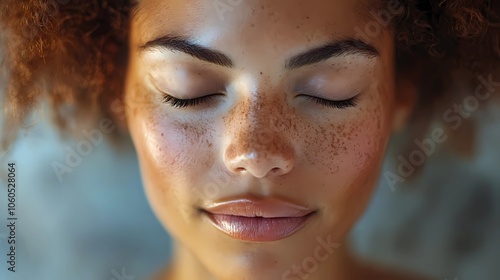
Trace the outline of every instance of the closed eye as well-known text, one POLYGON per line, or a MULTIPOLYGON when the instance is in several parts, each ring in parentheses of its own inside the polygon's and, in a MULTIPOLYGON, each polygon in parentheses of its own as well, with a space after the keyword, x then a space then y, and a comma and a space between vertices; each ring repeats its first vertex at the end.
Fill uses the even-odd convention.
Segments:
POLYGON ((311 101, 313 101, 321 105, 331 108, 344 109, 350 107, 355 107, 357 104, 357 96, 352 97, 352 98, 344 100, 330 100, 317 97, 308 95, 299 95, 311 101))
POLYGON ((175 108, 183 108, 192 107, 209 104, 209 103, 213 102, 217 98, 225 95, 221 93, 217 93, 200 97, 191 99, 179 99, 165 93, 163 93, 163 102, 175 108))

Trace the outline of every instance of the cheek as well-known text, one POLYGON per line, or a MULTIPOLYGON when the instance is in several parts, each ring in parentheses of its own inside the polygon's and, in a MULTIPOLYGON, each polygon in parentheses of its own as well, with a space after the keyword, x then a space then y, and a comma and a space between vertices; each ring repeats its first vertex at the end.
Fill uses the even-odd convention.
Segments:
POLYGON ((171 116, 165 113, 166 109, 159 98, 140 85, 131 81, 126 97, 126 111, 129 129, 137 151, 143 172, 149 175, 145 180, 154 176, 156 186, 161 182, 163 187, 167 181, 179 181, 186 178, 193 178, 188 174, 199 174, 199 163, 209 164, 210 160, 210 151, 208 147, 212 147, 211 130, 210 126, 204 119, 194 120, 188 122, 179 117, 171 116))
POLYGON ((174 237, 181 239, 189 235, 189 225, 197 221, 198 213, 193 204, 201 194, 203 186, 201 178, 213 164, 215 154, 209 147, 213 146, 210 141, 211 134, 205 124, 199 122, 194 126, 173 122, 160 117, 138 117, 136 123, 135 136, 134 140, 138 154, 145 191, 151 206, 158 218, 174 237))
POLYGON ((207 125, 201 122, 197 122, 196 126, 177 122, 164 121, 161 117, 152 117, 143 121, 139 132, 142 136, 144 145, 141 152, 142 156, 149 161, 154 173, 162 176, 162 181, 170 181, 175 180, 177 184, 184 180, 192 180, 194 177, 201 176, 203 171, 208 167, 213 160, 213 154, 209 149, 212 145, 207 125))
POLYGON ((319 145, 310 144, 308 146, 317 148, 310 151, 318 156, 309 156, 308 158, 316 163, 321 163, 318 167, 323 169, 322 172, 329 175, 342 186, 349 186, 353 185, 357 186, 364 185, 368 179, 378 172, 378 168, 382 162, 388 138, 390 133, 389 127, 389 119, 386 113, 384 113, 380 104, 378 104, 370 109, 364 108, 355 116, 341 123, 334 123, 324 126, 321 130, 325 132, 320 134, 323 138, 316 141, 322 143, 319 145))
POLYGON ((350 127, 349 132, 346 133, 348 136, 346 143, 346 150, 352 152, 347 156, 347 160, 353 168, 353 173, 359 173, 378 166, 382 160, 384 154, 385 148, 389 134, 389 124, 388 119, 381 111, 379 106, 377 106, 374 111, 366 114, 362 117, 350 127))
POLYGON ((174 178, 182 177, 187 174, 193 174, 193 168, 197 166, 202 162, 207 162, 207 146, 209 146, 209 138, 207 134, 207 129, 202 123, 195 126, 168 121, 164 121, 161 117, 157 118, 153 117, 143 121, 140 132, 144 140, 143 153, 154 166, 157 173, 174 178))
POLYGON ((197 122, 195 126, 170 120, 160 114, 144 112, 137 115, 132 123, 132 132, 141 167, 141 171, 147 194, 154 207, 159 210, 160 215, 165 215, 162 220, 167 221, 171 220, 172 216, 178 216, 188 219, 193 212, 189 205, 182 205, 183 202, 192 201, 197 190, 186 188, 186 186, 196 187, 198 179, 213 164, 215 152, 211 151, 212 146, 210 129, 207 123, 197 122))

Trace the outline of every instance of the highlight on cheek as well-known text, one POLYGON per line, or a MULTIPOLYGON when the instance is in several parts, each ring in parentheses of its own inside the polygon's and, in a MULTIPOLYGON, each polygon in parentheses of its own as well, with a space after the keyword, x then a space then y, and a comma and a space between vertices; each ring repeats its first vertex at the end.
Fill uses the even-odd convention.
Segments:
MULTIPOLYGON (((143 143, 141 153, 148 157, 150 162, 156 170, 169 177, 173 176, 177 179, 186 178, 196 175, 195 177, 201 177, 204 171, 198 171, 194 165, 211 163, 213 157, 207 149, 212 140, 208 128, 204 122, 198 121, 196 123, 182 122, 170 119, 162 113, 160 108, 157 113, 149 115, 145 120, 141 120, 141 129, 137 137, 136 141, 143 143)), ((168 181, 170 178, 163 178, 168 181)))

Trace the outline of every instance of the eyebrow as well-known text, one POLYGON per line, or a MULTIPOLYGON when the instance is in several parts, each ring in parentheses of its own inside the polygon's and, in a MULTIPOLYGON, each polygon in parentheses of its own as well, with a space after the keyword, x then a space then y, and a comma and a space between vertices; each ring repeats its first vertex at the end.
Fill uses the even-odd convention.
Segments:
MULTIPOLYGON (((357 39, 347 39, 343 40, 337 40, 324 44, 323 46, 317 47, 294 56, 285 62, 285 69, 290 70, 313 64, 335 57, 350 55, 361 55, 369 58, 378 57, 379 53, 376 47, 357 39)), ((203 61, 230 68, 234 67, 233 61, 226 55, 218 51, 204 47, 192 42, 185 38, 176 36, 167 35, 148 42, 138 48, 143 51, 154 49, 167 49, 180 51, 203 61)))
POLYGON ((142 50, 145 50, 158 48, 162 48, 180 51, 192 56, 198 59, 209 62, 215 64, 227 67, 233 67, 234 65, 231 59, 226 55, 218 51, 214 50, 195 44, 184 38, 173 36, 167 35, 154 40, 148 42, 139 48, 142 50))
POLYGON ((286 62, 285 67, 288 71, 289 70, 320 62, 331 58, 350 55, 358 55, 370 58, 378 57, 380 55, 376 47, 357 39, 347 39, 345 40, 338 40, 327 43, 322 46, 306 51, 293 57, 286 62))

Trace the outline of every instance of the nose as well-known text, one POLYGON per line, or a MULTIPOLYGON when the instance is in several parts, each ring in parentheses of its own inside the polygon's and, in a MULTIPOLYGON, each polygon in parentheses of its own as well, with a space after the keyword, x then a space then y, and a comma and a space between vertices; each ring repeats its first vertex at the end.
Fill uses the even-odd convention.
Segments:
POLYGON ((224 161, 227 168, 230 172, 237 174, 250 174, 255 177, 259 178, 263 178, 267 176, 278 176, 287 174, 293 169, 294 165, 295 152, 289 135, 288 127, 276 125, 284 116, 274 115, 269 110, 265 110, 262 106, 257 106, 255 112, 248 114, 240 114, 233 119, 233 123, 227 125, 235 127, 231 129, 229 140, 224 152, 224 161))
POLYGON ((248 173, 257 178, 263 178, 272 175, 278 175, 276 176, 287 174, 294 167, 290 160, 289 160, 282 155, 264 153, 254 150, 243 153, 241 153, 237 156, 227 156, 226 165, 229 170, 234 173, 241 174, 248 173))

